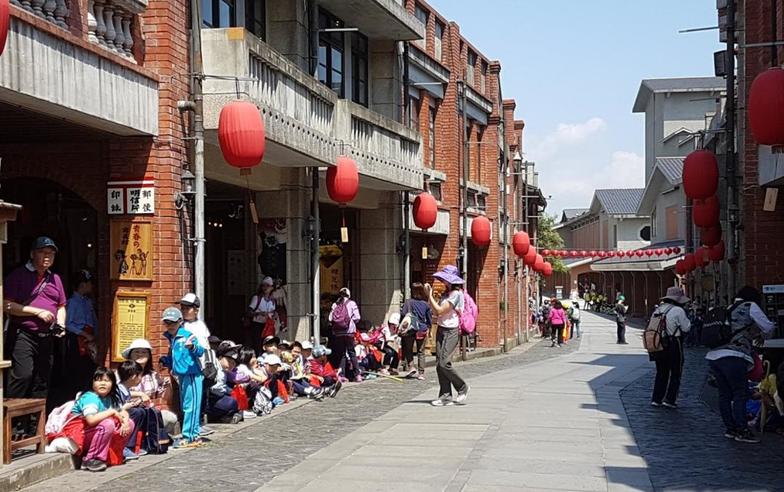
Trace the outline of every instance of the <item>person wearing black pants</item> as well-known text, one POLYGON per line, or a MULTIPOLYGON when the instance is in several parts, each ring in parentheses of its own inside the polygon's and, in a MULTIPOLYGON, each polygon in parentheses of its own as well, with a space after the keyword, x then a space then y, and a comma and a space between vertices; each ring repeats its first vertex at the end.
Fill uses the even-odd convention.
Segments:
POLYGON ((619 295, 617 299, 616 305, 614 309, 615 310, 617 326, 617 344, 627 344, 625 337, 626 331, 626 315, 628 308, 624 303, 626 298, 622 295, 619 295))
POLYGON ((662 337, 663 350, 651 354, 651 358, 656 364, 656 373, 653 392, 651 400, 651 405, 656 407, 663 406, 670 408, 677 408, 676 401, 680 386, 684 360, 683 355, 683 336, 690 331, 691 324, 683 307, 690 301, 679 287, 670 287, 651 317, 664 316, 666 320, 666 332, 662 337))
POLYGON ((356 355, 354 333, 349 334, 336 334, 333 339, 334 347, 330 347, 333 351, 332 362, 335 368, 339 368, 342 376, 347 378, 349 377, 347 365, 347 358, 354 373, 351 374, 352 378, 360 382, 361 376, 358 361, 356 355))

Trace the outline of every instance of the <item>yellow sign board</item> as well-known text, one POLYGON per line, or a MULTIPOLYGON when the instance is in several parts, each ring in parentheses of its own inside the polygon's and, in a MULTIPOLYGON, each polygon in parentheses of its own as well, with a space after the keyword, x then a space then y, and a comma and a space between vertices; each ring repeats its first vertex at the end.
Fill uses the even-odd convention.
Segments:
POLYGON ((153 280, 153 227, 152 222, 139 220, 110 220, 110 263, 111 267, 110 278, 114 280, 149 281, 153 280))
POLYGON ((141 338, 146 339, 148 332, 148 324, 150 304, 150 292, 118 291, 115 296, 112 318, 112 361, 117 362, 123 360, 122 351, 128 347, 134 339, 141 338))

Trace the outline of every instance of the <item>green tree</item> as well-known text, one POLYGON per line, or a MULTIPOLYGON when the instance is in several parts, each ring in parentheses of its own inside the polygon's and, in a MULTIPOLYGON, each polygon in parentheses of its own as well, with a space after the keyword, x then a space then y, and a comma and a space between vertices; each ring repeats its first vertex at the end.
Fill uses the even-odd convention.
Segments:
MULTIPOLYGON (((537 243, 539 252, 545 249, 553 250, 557 250, 564 247, 564 243, 562 238, 553 228, 555 224, 555 217, 548 215, 542 215, 538 222, 537 235, 537 243)), ((551 257, 546 260, 551 263, 555 272, 566 272, 567 270, 560 258, 551 257)))

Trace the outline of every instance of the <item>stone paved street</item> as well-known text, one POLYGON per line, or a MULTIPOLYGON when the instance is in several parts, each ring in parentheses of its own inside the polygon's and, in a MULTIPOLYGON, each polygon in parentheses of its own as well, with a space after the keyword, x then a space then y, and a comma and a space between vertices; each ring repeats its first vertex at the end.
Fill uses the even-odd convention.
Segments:
POLYGON ((584 314, 585 335, 580 344, 572 343, 562 349, 550 348, 548 342, 539 343, 528 350, 457 365, 461 374, 468 378, 472 388, 469 405, 435 409, 427 403, 436 395, 432 369, 427 382, 378 380, 347 388, 335 399, 321 403, 293 404, 284 412, 239 427, 221 426, 220 435, 207 448, 173 453, 160 463, 155 456, 96 475, 78 471, 36 486, 34 490, 130 490, 144 486, 147 490, 188 491, 220 489, 278 491, 315 490, 379 490, 488 491, 556 489, 561 490, 775 490, 784 488, 780 472, 782 443, 779 436, 766 436, 760 446, 736 444, 721 437, 717 414, 701 401, 705 371, 700 352, 690 353, 679 411, 650 408, 651 365, 639 345, 639 331, 631 330, 627 347, 614 344, 615 323, 589 313, 584 314))

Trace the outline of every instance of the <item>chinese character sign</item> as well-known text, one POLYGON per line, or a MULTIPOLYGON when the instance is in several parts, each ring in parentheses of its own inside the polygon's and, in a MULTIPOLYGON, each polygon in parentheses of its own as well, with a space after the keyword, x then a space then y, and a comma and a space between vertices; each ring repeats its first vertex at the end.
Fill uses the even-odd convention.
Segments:
POLYGON ((155 195, 154 180, 148 180, 120 181, 111 181, 107 183, 107 212, 111 215, 125 215, 154 214, 155 210, 155 195))
POLYGON ((126 190, 127 196, 127 202, 126 206, 128 214, 150 214, 154 213, 154 200, 155 192, 154 188, 129 188, 126 190))
POLYGON ((107 204, 108 206, 107 211, 109 215, 124 214, 124 201, 123 196, 124 196, 122 188, 109 188, 107 192, 107 196, 108 200, 107 204))
POLYGON ((152 223, 148 221, 112 220, 110 228, 110 240, 111 264, 110 278, 118 280, 131 280, 148 281, 152 280, 153 258, 152 246, 153 242, 153 232, 152 223))

